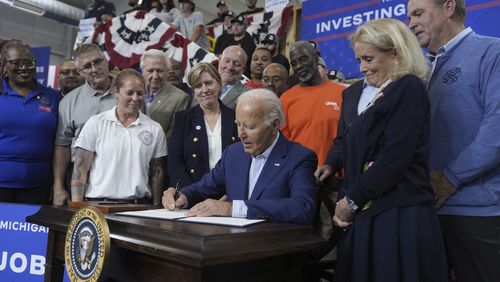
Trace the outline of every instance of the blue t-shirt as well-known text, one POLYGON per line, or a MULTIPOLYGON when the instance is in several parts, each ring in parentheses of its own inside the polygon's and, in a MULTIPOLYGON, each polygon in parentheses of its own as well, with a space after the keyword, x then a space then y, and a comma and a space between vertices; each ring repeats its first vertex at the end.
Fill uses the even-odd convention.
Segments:
POLYGON ((52 159, 54 147, 55 133, 57 128, 58 100, 56 91, 37 84, 34 90, 24 97, 19 94, 9 86, 6 78, 3 82, 3 93, 0 93, 0 188, 33 188, 51 185, 52 179, 52 159))

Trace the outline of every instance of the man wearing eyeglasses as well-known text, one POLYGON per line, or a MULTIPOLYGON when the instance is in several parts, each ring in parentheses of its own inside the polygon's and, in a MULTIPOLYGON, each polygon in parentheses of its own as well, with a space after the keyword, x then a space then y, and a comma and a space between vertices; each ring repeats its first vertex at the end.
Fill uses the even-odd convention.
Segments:
POLYGON ((272 63, 265 68, 263 72, 262 82, 265 88, 272 91, 279 97, 288 89, 288 72, 285 67, 281 64, 277 63, 272 63))
POLYGON ((36 78, 36 62, 30 47, 19 41, 9 41, 1 48, 1 59, 5 77, 2 82, 0 98, 0 202, 35 204, 48 204, 52 181, 51 172, 51 166, 54 147, 54 135, 56 130, 58 101, 56 92, 37 83, 36 78))
POLYGON ((58 83, 60 91, 59 94, 59 99, 61 99, 67 94, 74 89, 80 86, 85 82, 85 77, 81 76, 75 64, 74 60, 65 60, 59 67, 58 83))
POLYGON ((53 166, 54 181, 53 205, 62 205, 69 199, 69 195, 65 188, 65 181, 70 163, 74 160, 74 155, 70 148, 86 122, 93 115, 109 110, 115 106, 117 102, 112 89, 112 79, 109 73, 108 63, 102 52, 98 46, 94 44, 83 44, 75 50, 75 64, 80 74, 85 80, 84 84, 70 92, 61 101, 59 108, 59 118, 56 136, 53 166))

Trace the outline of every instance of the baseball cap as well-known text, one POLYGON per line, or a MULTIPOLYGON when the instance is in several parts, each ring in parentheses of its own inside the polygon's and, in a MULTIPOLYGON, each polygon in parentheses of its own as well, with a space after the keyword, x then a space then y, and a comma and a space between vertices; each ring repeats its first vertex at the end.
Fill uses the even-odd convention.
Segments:
POLYGON ((217 9, 219 6, 227 6, 225 2, 226 1, 218 1, 216 5, 217 9))
POLYGON ((269 43, 270 44, 278 44, 279 40, 277 36, 274 34, 267 34, 262 41, 263 44, 269 43))
POLYGON ((226 18, 224 17, 228 16, 232 18, 234 18, 236 16, 234 12, 230 11, 226 12, 221 15, 221 18, 226 18))
POLYGON ((247 20, 246 16, 242 15, 238 15, 237 17, 232 19, 231 22, 232 23, 238 22, 242 24, 247 25, 247 20))

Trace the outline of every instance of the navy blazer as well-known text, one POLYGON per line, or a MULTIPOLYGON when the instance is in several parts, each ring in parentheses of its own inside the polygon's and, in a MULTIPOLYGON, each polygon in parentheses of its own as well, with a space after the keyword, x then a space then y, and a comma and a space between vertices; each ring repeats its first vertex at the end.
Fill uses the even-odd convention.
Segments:
POLYGON ((362 94, 364 87, 364 81, 363 79, 356 82, 347 88, 342 92, 342 101, 341 114, 338 125, 337 134, 336 138, 333 141, 332 147, 326 159, 325 163, 333 167, 332 175, 343 168, 342 155, 342 140, 343 136, 346 132, 350 125, 358 116, 358 104, 362 94))
POLYGON ((347 194, 359 207, 372 200, 371 206, 367 209, 359 212, 368 216, 372 216, 391 208, 402 206, 413 206, 432 203, 433 199, 432 189, 429 184, 429 174, 427 164, 429 136, 429 122, 430 118, 429 103, 425 84, 417 77, 413 75, 406 75, 388 85, 383 91, 383 95, 371 106, 349 124, 342 139, 342 157, 345 174, 344 182, 338 194, 338 200, 347 194))
POLYGON ((243 200, 248 208, 247 213, 247 218, 261 218, 281 222, 287 222, 303 224, 311 224, 315 215, 316 210, 318 193, 313 174, 317 166, 317 158, 315 153, 298 143, 288 141, 281 133, 279 138, 267 160, 257 181, 249 200, 248 197, 249 170, 251 163, 251 156, 245 152, 241 142, 230 145, 224 152, 217 165, 198 182, 181 190, 187 196, 190 207, 208 198, 217 199, 226 194, 229 201, 236 200, 243 200))
MULTIPOLYGON (((183 186, 199 181, 209 170, 209 165, 208 142, 204 117, 203 112, 200 106, 196 106, 176 113, 172 133, 168 140, 168 149, 167 168, 170 184, 170 186, 175 187, 176 181, 181 180, 183 186)), ((221 115, 222 151, 229 145, 239 140, 237 136, 237 127, 235 123, 235 115, 234 111, 227 107, 219 100, 221 115)))

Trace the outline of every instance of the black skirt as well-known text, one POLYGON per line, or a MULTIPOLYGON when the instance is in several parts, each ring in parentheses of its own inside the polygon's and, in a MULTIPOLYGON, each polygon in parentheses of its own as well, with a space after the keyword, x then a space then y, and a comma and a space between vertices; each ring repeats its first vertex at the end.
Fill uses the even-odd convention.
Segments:
POLYGON ((356 215, 354 223, 344 233, 339 244, 338 257, 335 272, 335 282, 421 282, 425 281, 440 282, 447 282, 447 265, 444 245, 437 216, 431 206, 410 206, 408 207, 400 207, 391 209, 372 217, 363 216, 362 212, 356 215))

